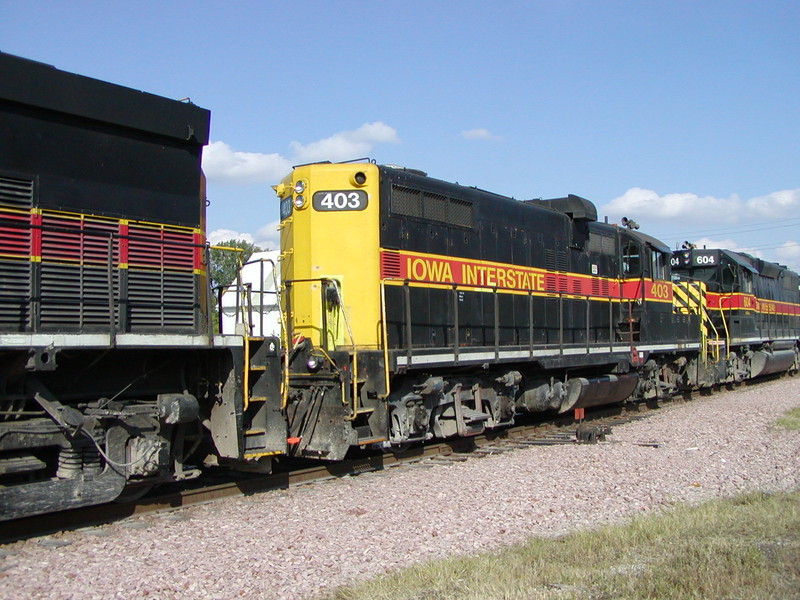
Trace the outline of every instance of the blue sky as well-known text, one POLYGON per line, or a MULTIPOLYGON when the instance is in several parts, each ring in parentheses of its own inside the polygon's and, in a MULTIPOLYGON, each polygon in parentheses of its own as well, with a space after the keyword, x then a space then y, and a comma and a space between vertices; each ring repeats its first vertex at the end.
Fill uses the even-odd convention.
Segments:
POLYGON ((572 193, 591 199, 614 222, 626 215, 673 247, 683 240, 741 249, 800 270, 800 4, 796 0, 728 1, 585 1, 581 0, 421 2, 204 1, 70 2, 0 0, 0 49, 75 72, 173 98, 187 98, 212 111, 212 141, 203 160, 209 183, 208 225, 214 239, 245 236, 265 246, 276 246, 277 201, 270 187, 299 162, 364 158, 421 169, 436 177, 519 198, 556 197, 572 193))

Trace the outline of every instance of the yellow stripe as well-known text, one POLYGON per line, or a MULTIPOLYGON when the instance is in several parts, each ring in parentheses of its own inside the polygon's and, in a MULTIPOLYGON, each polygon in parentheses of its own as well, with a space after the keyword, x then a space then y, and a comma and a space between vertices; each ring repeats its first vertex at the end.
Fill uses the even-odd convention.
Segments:
MULTIPOLYGON (((420 282, 411 280, 407 281, 402 279, 387 278, 383 280, 385 284, 400 287, 406 285, 410 287, 432 289, 451 290, 455 287, 458 291, 489 293, 498 292, 496 293, 526 296, 531 295, 537 297, 559 298, 559 292, 540 292, 504 288, 482 287, 477 287, 461 284, 442 284, 431 282, 420 282)), ((589 300, 618 302, 629 302, 629 298, 621 298, 606 296, 588 296, 589 300)), ((587 295, 576 295, 571 293, 563 292, 560 297, 567 299, 587 300, 587 295)), ((670 302, 667 300, 647 300, 653 301, 670 302)))
MULTIPOLYGON (((73 220, 100 221, 117 224, 132 225, 142 227, 148 229, 193 233, 202 233, 202 229, 184 226, 171 225, 167 224, 145 221, 139 221, 127 219, 119 219, 108 217, 82 214, 73 212, 48 209, 31 209, 29 214, 39 214, 56 216, 73 220), (32 211, 40 211, 37 213, 32 211)), ((25 214, 29 211, 19 211, 25 214)))

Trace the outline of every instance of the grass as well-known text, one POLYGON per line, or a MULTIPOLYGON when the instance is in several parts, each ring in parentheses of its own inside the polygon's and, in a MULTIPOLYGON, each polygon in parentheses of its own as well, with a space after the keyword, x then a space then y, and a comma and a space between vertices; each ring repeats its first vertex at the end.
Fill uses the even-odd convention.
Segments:
POLYGON ((776 426, 792 430, 800 430, 800 408, 795 408, 786 413, 776 421, 776 426))
MULTIPOLYGON (((534 539, 522 544, 475 556, 457 557, 419 565, 358 585, 339 588, 324 596, 326 600, 433 600, 470 599, 486 600, 649 599, 800 599, 800 491, 776 495, 758 493, 710 502, 696 507, 679 506, 658 515, 637 518, 625 524, 581 532, 554 539, 534 539)), ((791 410, 775 423, 781 428, 800 429, 800 409, 791 410)))
POLYGON ((665 514, 638 518, 626 524, 577 533, 555 539, 533 539, 524 544, 470 557, 458 557, 417 566, 359 585, 340 588, 324 597, 333 600, 363 600, 536 599, 737 599, 800 598, 800 491, 786 494, 754 494, 732 499, 715 501, 698 507, 678 507, 665 514))

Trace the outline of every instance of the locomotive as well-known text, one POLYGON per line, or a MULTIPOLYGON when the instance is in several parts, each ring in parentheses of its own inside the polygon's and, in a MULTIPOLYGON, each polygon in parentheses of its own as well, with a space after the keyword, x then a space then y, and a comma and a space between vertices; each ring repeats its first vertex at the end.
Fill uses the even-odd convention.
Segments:
POLYGON ((680 392, 798 368, 800 301, 797 275, 784 267, 730 251, 696 249, 674 253, 662 242, 631 227, 598 222, 594 204, 577 196, 519 201, 477 189, 439 181, 412 170, 371 163, 300 165, 275 188, 281 200, 281 271, 288 338, 292 340, 285 359, 285 400, 292 441, 290 455, 341 459, 351 447, 378 443, 394 448, 429 439, 472 435, 511 424, 520 412, 566 411, 625 400, 662 398, 680 392))
MULTIPOLYGON (((53 67, 0 53, 0 520, 104 502, 143 491, 156 482, 198 477, 203 459, 251 468, 269 460, 267 435, 244 436, 244 432, 261 429, 277 400, 246 408, 241 395, 244 347, 241 337, 213 335, 208 287, 204 181, 201 170, 202 149, 208 140, 210 113, 198 107, 58 70, 53 67)), ((264 339, 262 354, 279 351, 277 342, 264 339)))
POLYGON ((673 252, 662 242, 633 228, 600 222, 594 205, 582 197, 518 200, 432 178, 419 171, 365 161, 300 165, 275 187, 280 213, 280 250, 246 267, 261 274, 258 287, 237 280, 227 300, 213 298, 208 284, 204 181, 199 161, 208 138, 208 110, 80 76, 0 52, 0 520, 128 498, 160 482, 197 478, 207 466, 269 472, 273 459, 299 457, 334 461, 362 451, 399 450, 430 439, 472 435, 509 426, 521 413, 581 411, 594 405, 653 398, 799 368, 800 298, 798 275, 779 265, 726 250, 691 249, 673 252), (233 329, 214 334, 213 303, 236 314, 233 329), (278 306, 278 326, 266 326, 259 306, 278 306))

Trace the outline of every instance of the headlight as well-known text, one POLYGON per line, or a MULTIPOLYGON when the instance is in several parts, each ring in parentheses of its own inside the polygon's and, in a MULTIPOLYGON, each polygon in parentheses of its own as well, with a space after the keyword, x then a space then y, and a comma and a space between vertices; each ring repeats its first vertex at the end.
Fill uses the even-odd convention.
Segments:
POLYGON ((298 180, 294 185, 293 189, 295 194, 301 194, 305 191, 306 187, 306 184, 304 180, 298 180))
POLYGON ((302 209, 305 205, 305 201, 306 203, 305 197, 302 195, 298 195, 294 197, 293 202, 296 209, 302 209))
POLYGON ((358 187, 362 187, 366 184, 367 178, 366 172, 359 171, 352 174, 350 180, 352 184, 358 187))

